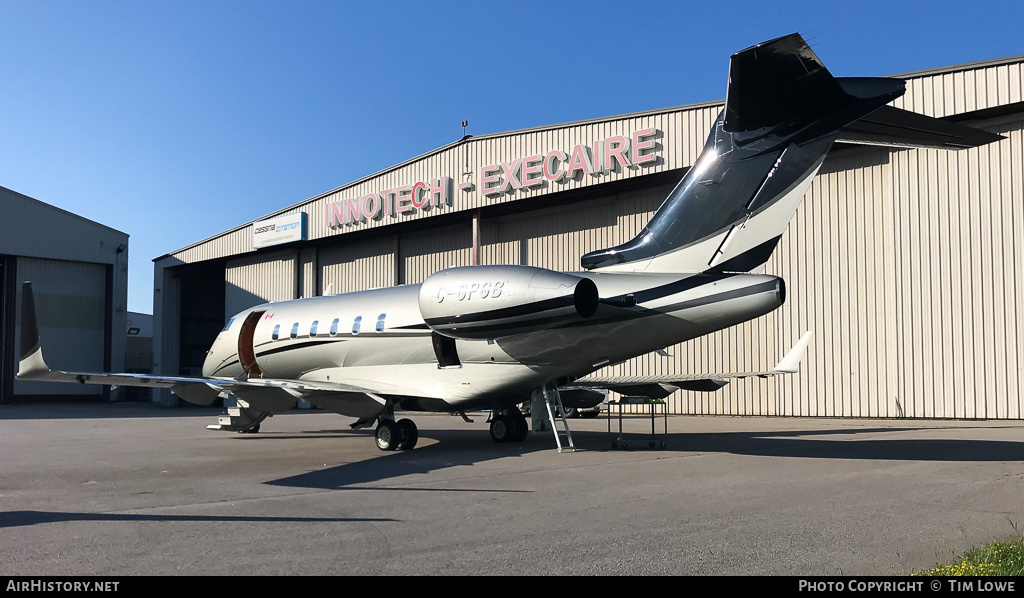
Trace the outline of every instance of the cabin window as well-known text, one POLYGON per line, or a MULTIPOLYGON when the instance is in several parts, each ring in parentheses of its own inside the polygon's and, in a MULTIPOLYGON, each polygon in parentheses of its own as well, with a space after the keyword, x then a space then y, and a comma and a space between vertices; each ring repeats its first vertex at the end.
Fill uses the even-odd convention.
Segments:
POLYGON ((332 338, 337 335, 340 319, 336 318, 332 321, 329 333, 332 338))
POLYGON ((229 329, 232 324, 234 320, 234 318, 231 318, 227 323, 223 329, 223 331, 225 331, 229 329))
POLYGON ((291 339, 295 339, 298 335, 299 323, 297 322, 292 325, 292 327, 290 333, 290 337, 291 339))
POLYGON ((386 314, 380 314, 377 320, 376 327, 376 333, 383 333, 385 325, 386 314))
POLYGON ((360 330, 361 324, 362 316, 357 316, 354 320, 352 326, 352 335, 358 335, 360 330))
POLYGON ((314 320, 311 325, 310 328, 309 334, 310 338, 317 337, 318 321, 314 320))
POLYGON ((272 340, 276 342, 279 338, 280 329, 280 325, 275 325, 272 332, 272 340))

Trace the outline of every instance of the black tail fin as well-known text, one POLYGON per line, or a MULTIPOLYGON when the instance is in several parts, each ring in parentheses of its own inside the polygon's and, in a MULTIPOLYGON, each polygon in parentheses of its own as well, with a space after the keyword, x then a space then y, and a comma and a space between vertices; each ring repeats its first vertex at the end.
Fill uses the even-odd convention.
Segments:
POLYGON ((619 246, 586 254, 581 259, 582 268, 661 272, 756 271, 766 263, 837 136, 844 135, 879 140, 901 134, 905 139, 941 136, 946 148, 989 142, 989 134, 965 135, 964 127, 893 109, 881 107, 905 93, 905 81, 891 78, 834 78, 798 33, 750 47, 731 56, 726 104, 700 156, 643 230, 632 240, 619 246), (857 122, 870 114, 867 125, 857 122))

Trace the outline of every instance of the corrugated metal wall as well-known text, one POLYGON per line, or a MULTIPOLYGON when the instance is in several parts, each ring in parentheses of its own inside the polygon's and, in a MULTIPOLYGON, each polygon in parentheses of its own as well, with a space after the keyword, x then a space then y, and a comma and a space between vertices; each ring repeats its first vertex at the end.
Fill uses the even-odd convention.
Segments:
MULTIPOLYGON (((670 399, 672 412, 701 414, 887 417, 1020 418, 1024 369, 1024 256, 1024 122, 1017 115, 979 124, 1010 139, 975 150, 960 151, 859 149, 838 151, 827 160, 766 269, 788 281, 788 303, 767 317, 669 349, 670 356, 646 355, 606 369, 605 374, 630 376, 753 371, 770 368, 807 329, 816 333, 800 375, 769 380, 743 379, 716 393, 679 392, 670 399)), ((465 211, 566 190, 593 188, 592 198, 480 220, 480 264, 525 264, 561 270, 577 270, 579 255, 632 239, 660 204, 672 185, 602 195, 601 183, 690 166, 697 156, 721 105, 709 104, 475 138, 441 149, 280 212, 306 211, 310 216, 310 239, 337 238, 337 244, 311 250, 261 253, 229 262, 227 282, 245 292, 275 301, 332 287, 334 293, 418 282, 439 269, 471 263, 472 225, 466 220, 430 230, 348 241, 348 232, 393 224, 390 216, 355 227, 329 228, 324 221, 327 204, 444 175, 455 179, 453 206, 440 212, 465 211), (609 175, 589 176, 490 198, 456 188, 466 172, 476 181, 481 166, 557 149, 568 152, 573 146, 650 127, 660 130, 657 163, 609 175)), ((938 117, 1024 102, 1024 62, 1011 63, 970 65, 909 78, 908 93, 895 105, 938 117)), ((251 227, 245 226, 172 254, 185 262, 235 256, 251 251, 251 227)), ((419 219, 438 215, 437 209, 402 218, 419 219)))
POLYGON ((228 261, 225 272, 225 319, 245 309, 269 301, 282 301, 296 298, 296 270, 297 250, 290 249, 228 261))
POLYGON ((397 245, 396 237, 383 236, 319 250, 321 289, 332 287, 333 294, 393 286, 398 284, 396 263, 397 245))
POLYGON ((472 226, 470 222, 433 230, 402 235, 399 241, 401 266, 399 282, 403 284, 416 284, 421 282, 432 273, 451 267, 472 265, 472 226))

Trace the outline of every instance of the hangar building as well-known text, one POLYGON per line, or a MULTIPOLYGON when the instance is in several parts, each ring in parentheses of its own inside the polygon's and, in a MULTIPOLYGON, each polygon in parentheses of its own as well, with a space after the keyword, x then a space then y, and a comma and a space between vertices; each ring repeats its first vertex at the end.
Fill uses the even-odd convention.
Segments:
POLYGON ((0 186, 0 206, 4 215, 4 230, 0 237, 0 403, 52 400, 116 400, 118 391, 106 387, 16 380, 22 281, 32 281, 39 320, 41 339, 48 359, 66 369, 81 371, 124 371, 127 294, 128 235, 0 186))
MULTIPOLYGON (((671 412, 691 414, 1021 419, 1024 376, 1024 55, 908 74, 908 91, 894 106, 1000 133, 1005 140, 960 152, 837 145, 830 154, 765 270, 788 281, 788 302, 772 314, 722 332, 607 368, 602 374, 626 377, 763 370, 771 367, 807 329, 816 333, 800 375, 771 379, 743 378, 714 393, 680 391, 670 397, 671 412)), ((466 138, 155 259, 154 370, 167 375, 198 374, 208 346, 229 316, 258 303, 422 282, 430 273, 456 265, 519 264, 568 271, 579 270, 580 255, 626 242, 640 230, 700 152, 723 102, 718 101, 466 138)), ((154 400, 173 405, 173 395, 161 390, 154 400)))

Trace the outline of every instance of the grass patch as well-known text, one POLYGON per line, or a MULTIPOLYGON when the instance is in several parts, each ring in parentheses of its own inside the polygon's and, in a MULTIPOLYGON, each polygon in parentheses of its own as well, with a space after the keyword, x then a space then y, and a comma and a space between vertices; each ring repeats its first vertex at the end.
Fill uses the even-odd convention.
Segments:
POLYGON ((1024 576, 1024 536, 1014 539, 994 542, 988 545, 970 550, 964 554, 960 561, 937 566, 933 569, 916 573, 912 575, 929 576, 1024 576))

